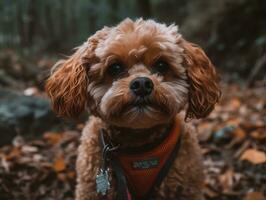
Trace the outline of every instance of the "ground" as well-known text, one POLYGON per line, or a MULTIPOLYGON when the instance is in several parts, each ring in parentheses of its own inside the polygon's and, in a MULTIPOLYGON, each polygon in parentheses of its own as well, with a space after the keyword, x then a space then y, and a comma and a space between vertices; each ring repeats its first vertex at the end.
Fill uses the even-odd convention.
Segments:
MULTIPOLYGON (((203 120, 188 122, 195 125, 198 130, 200 143, 202 147, 206 176, 204 192, 207 200, 265 200, 266 190, 266 121, 266 95, 265 90, 266 84, 261 82, 252 88, 248 88, 235 84, 223 84, 223 96, 221 101, 216 108, 208 118, 203 120)), ((74 199, 75 175, 75 164, 77 148, 79 141, 80 132, 84 124, 77 125, 75 130, 67 130, 59 132, 46 132, 42 136, 28 139, 18 136, 14 139, 11 145, 7 145, 0 148, 0 200, 27 199, 46 199, 69 200, 74 199)))

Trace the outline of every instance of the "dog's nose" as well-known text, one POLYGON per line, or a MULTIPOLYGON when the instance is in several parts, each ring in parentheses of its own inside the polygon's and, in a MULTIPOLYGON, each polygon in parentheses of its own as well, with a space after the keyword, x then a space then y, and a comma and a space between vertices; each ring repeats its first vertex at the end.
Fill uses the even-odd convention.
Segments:
POLYGON ((138 77, 134 79, 133 79, 130 84, 130 88, 133 93, 137 96, 142 96, 140 97, 149 96, 147 95, 151 94, 151 93, 153 89, 153 85, 154 87, 152 80, 146 77, 138 77))

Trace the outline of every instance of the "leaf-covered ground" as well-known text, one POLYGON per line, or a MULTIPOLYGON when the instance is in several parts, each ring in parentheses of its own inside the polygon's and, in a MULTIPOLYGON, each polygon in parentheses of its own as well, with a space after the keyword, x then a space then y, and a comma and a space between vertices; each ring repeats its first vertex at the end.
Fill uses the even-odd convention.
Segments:
MULTIPOLYGON (((205 170, 206 174, 205 187, 204 192, 207 200, 265 200, 266 190, 266 121, 266 89, 265 84, 258 85, 252 89, 242 88, 237 85, 232 84, 223 86, 223 96, 222 100, 213 113, 206 119, 192 123, 197 127, 204 157, 205 170)), ((79 123, 76 130, 72 131, 68 130, 59 133, 53 132, 48 132, 44 134, 42 138, 37 138, 29 140, 18 136, 13 141, 13 145, 5 146, 0 148, 0 199, 33 200, 49 199, 54 200, 70 200, 74 198, 75 176, 75 163, 77 147, 79 143, 80 131, 83 125, 79 123)))

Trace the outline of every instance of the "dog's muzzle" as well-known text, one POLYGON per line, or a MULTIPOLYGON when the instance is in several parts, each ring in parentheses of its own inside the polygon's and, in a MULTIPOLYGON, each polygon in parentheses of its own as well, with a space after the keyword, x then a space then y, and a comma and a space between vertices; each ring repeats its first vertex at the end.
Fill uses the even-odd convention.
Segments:
POLYGON ((133 79, 130 84, 130 89, 133 93, 135 96, 140 97, 145 97, 151 94, 152 91, 154 86, 152 80, 146 77, 138 77, 134 79, 133 79))

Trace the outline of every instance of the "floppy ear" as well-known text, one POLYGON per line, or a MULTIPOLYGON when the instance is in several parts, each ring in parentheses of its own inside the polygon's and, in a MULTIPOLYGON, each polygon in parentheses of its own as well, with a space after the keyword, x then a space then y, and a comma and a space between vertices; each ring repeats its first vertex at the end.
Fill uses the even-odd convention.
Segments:
POLYGON ((72 118, 76 118, 83 112, 86 107, 88 99, 87 87, 89 82, 87 72, 89 66, 97 61, 94 51, 98 44, 100 40, 104 39, 109 29, 108 28, 104 28, 88 39, 82 46, 78 47, 75 53, 66 60, 62 60, 55 64, 52 70, 52 74, 48 79, 46 84, 45 89, 48 95, 51 99, 52 108, 59 116, 72 118))
POLYGON ((186 119, 197 118, 201 118, 205 117, 213 110, 215 105, 218 101, 221 95, 220 87, 219 87, 217 74, 213 65, 202 49, 198 46, 192 43, 190 43, 183 39, 180 44, 184 50, 183 55, 185 64, 187 68, 187 72, 188 80, 190 86, 189 91, 188 107, 186 115, 186 119))

